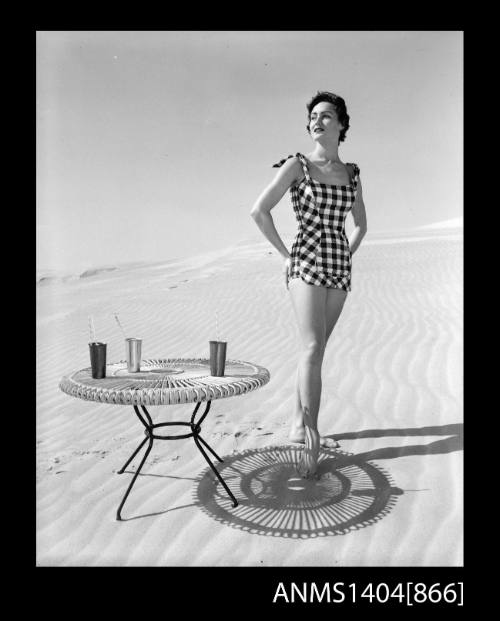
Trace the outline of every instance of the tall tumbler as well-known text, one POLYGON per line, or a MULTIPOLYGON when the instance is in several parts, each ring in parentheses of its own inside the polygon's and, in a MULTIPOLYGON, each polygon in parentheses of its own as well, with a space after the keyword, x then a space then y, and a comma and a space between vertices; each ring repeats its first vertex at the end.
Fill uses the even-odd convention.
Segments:
POLYGON ((209 341, 210 347, 210 371, 212 376, 216 376, 220 377, 224 376, 226 358, 227 342, 217 341, 209 341))
POLYGON ((127 368, 128 372, 140 372, 142 339, 134 338, 125 338, 126 348, 126 352, 127 368))
POLYGON ((90 342, 89 345, 91 366, 91 370, 92 378, 97 379, 101 379, 106 377, 106 352, 107 344, 100 342, 90 342))

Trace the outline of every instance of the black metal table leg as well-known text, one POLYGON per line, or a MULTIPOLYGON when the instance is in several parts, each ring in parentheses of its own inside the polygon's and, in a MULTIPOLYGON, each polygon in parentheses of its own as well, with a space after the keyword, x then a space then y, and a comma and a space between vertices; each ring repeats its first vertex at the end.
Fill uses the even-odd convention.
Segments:
POLYGON ((223 486, 233 502, 233 507, 238 506, 238 502, 232 493, 222 477, 210 460, 200 444, 200 440, 219 462, 223 463, 223 461, 200 435, 199 432, 201 423, 207 414, 210 407, 210 402, 208 402, 205 411, 197 423, 194 421, 199 405, 198 403, 194 411, 191 419, 191 423, 193 430, 193 438, 197 447, 223 486))
POLYGON ((150 435, 149 440, 149 444, 143 457, 137 470, 134 475, 124 496, 117 511, 116 519, 119 521, 121 520, 121 511, 124 504, 138 476, 144 464, 147 457, 152 449, 153 441, 152 437, 150 435))
MULTIPOLYGON (((232 493, 222 477, 210 460, 200 444, 199 440, 203 440, 194 435, 194 440, 198 448, 202 454, 212 470, 219 480, 232 500, 233 502, 233 507, 238 506, 238 502, 232 493)), ((220 462, 224 461, 219 458, 220 462)), ((208 449, 209 448, 207 444, 208 449)))
POLYGON ((137 448, 132 455, 121 469, 117 471, 118 474, 122 474, 131 462, 142 447, 148 440, 147 436, 137 448))
POLYGON ((145 430, 146 437, 135 450, 125 464, 117 473, 122 474, 144 445, 149 440, 149 444, 120 504, 117 511, 116 520, 121 520, 121 511, 152 448, 154 439, 168 440, 181 439, 192 437, 197 447, 233 501, 233 508, 239 504, 222 477, 210 460, 207 455, 201 444, 202 443, 220 463, 223 461, 200 435, 201 424, 207 415, 211 405, 211 401, 208 401, 204 412, 197 422, 195 419, 196 415, 202 402, 198 402, 193 412, 190 423, 179 421, 154 424, 150 415, 145 406, 141 406, 146 418, 142 416, 137 406, 134 405, 134 410, 145 430), (187 426, 191 429, 190 433, 171 436, 155 435, 154 430, 165 426, 187 426))

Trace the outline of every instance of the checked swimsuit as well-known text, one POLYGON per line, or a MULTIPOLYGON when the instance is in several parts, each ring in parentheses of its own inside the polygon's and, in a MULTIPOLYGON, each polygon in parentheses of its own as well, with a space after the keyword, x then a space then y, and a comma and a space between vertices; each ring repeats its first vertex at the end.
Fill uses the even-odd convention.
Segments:
MULTIPOLYGON (((291 199, 298 225, 298 229, 291 251, 292 265, 290 279, 300 278, 307 283, 319 286, 338 288, 351 291, 351 269, 352 259, 348 241, 345 231, 345 218, 355 202, 360 170, 356 164, 350 164, 354 171, 349 185, 336 185, 321 183, 310 177, 306 157, 299 152, 295 155, 301 163, 305 175, 303 180, 290 188, 291 199)), ((278 168, 294 155, 290 155, 272 166, 278 168)))

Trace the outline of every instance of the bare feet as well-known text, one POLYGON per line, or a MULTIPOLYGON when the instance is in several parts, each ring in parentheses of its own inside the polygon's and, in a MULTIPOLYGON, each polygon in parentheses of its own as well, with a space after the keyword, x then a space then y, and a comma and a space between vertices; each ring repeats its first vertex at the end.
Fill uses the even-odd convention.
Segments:
MULTIPOLYGON (((305 426, 299 427, 292 427, 289 434, 289 438, 291 442, 305 443, 305 426)), ((333 438, 323 437, 325 436, 320 436, 320 446, 328 448, 337 448, 341 445, 333 438)))
POLYGON ((308 479, 317 479, 318 476, 316 471, 320 445, 320 436, 318 431, 314 430, 310 427, 305 428, 305 445, 298 465, 297 470, 301 477, 308 479))

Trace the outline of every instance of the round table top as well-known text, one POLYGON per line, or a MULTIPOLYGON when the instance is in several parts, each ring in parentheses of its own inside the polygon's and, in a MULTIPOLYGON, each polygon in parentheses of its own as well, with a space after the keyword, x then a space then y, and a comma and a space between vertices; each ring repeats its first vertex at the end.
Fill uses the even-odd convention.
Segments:
POLYGON ((62 378, 58 387, 68 395, 86 400, 112 404, 131 405, 170 405, 212 400, 244 394, 265 385, 270 379, 269 370, 246 361, 226 360, 224 377, 211 376, 209 359, 194 359, 170 358, 168 359, 147 359, 141 361, 141 371, 132 373, 127 371, 126 360, 106 365, 106 377, 102 379, 92 379, 90 367, 82 369, 62 378))

